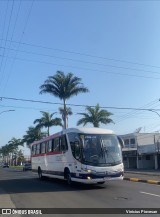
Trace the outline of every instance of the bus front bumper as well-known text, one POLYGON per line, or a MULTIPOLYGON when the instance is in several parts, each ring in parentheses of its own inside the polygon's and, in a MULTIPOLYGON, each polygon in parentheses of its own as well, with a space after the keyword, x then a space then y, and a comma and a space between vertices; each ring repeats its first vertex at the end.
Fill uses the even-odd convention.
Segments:
POLYGON ((92 179, 89 175, 87 178, 87 179, 76 178, 72 178, 72 181, 84 183, 88 184, 92 184, 101 183, 114 180, 123 180, 123 176, 117 177, 111 177, 97 178, 92 179))

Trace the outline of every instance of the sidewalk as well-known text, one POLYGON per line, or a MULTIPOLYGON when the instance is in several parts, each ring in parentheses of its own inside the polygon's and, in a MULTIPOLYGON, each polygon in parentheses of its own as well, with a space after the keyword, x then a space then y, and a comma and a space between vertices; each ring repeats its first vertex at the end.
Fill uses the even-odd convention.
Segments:
MULTIPOLYGON (((1 187, 0 190, 0 208, 16 208, 11 199, 9 194, 7 194, 1 187)), ((22 215, 16 215, 15 213, 14 217, 19 217, 22 215)), ((5 217, 9 217, 12 215, 9 215, 5 214, 5 217)), ((0 216, 2 216, 1 214, 0 216)))
POLYGON ((124 173, 124 180, 139 182, 142 182, 151 184, 155 184, 160 185, 160 170, 150 170, 134 169, 126 169, 124 173))

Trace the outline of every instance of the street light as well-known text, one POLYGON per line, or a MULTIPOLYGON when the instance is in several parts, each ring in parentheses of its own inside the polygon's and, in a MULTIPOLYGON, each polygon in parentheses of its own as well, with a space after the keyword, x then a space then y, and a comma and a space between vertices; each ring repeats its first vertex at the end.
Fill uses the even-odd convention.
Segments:
POLYGON ((4 113, 5 112, 9 112, 14 111, 16 110, 7 110, 0 112, 0 114, 4 113))
POLYGON ((160 117, 160 114, 154 110, 153 109, 149 109, 147 110, 155 113, 160 117))

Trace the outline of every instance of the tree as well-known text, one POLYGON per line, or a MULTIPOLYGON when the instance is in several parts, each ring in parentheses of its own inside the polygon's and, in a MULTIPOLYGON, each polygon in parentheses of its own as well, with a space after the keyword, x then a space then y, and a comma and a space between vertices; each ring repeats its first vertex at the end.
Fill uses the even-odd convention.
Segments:
POLYGON ((23 136, 23 142, 26 142, 26 144, 30 149, 30 143, 31 145, 34 141, 42 139, 45 135, 46 137, 46 133, 41 131, 41 129, 37 127, 30 126, 26 132, 26 135, 23 136))
MULTIPOLYGON (((73 113, 70 107, 66 107, 66 128, 68 128, 68 115, 72 115, 73 113)), ((64 108, 60 107, 59 110, 59 111, 62 116, 62 119, 64 123, 65 121, 65 113, 64 108)), ((64 126, 63 127, 64 129, 64 126)))
POLYGON ((19 150, 17 153, 17 164, 19 165, 23 164, 21 163, 25 161, 24 155, 22 151, 23 150, 19 150))
POLYGON ((106 110, 100 109, 100 107, 98 103, 94 108, 89 106, 86 107, 87 113, 77 113, 84 116, 82 117, 84 118, 82 118, 78 120, 77 125, 79 125, 83 124, 84 127, 87 123, 89 123, 93 124, 94 127, 99 127, 101 122, 103 124, 115 123, 108 117, 113 114, 111 113, 106 110))
POLYGON ((51 126, 62 126, 62 122, 60 118, 54 118, 54 119, 52 118, 54 114, 57 114, 55 113, 50 114, 47 112, 41 111, 42 115, 43 116, 39 119, 36 119, 34 122, 34 124, 38 123, 36 127, 40 128, 40 129, 44 127, 47 128, 48 135, 49 137, 49 130, 51 126))
POLYGON ((3 146, 2 146, 0 150, 0 151, 2 155, 3 161, 7 162, 8 163, 9 163, 10 155, 9 157, 10 151, 10 149, 8 144, 7 144, 3 146))
POLYGON ((14 136, 8 143, 8 145, 11 157, 11 163, 13 166, 13 162, 14 158, 16 162, 16 159, 18 151, 18 146, 23 146, 23 143, 21 139, 16 139, 14 136))
POLYGON ((0 153, 2 154, 3 159, 5 162, 13 164, 13 159, 16 155, 18 151, 18 146, 23 146, 23 143, 21 139, 17 139, 14 137, 8 142, 9 143, 1 147, 3 148, 0 149, 0 153))
POLYGON ((53 76, 49 76, 47 80, 45 81, 43 85, 40 86, 41 92, 40 90, 40 94, 47 93, 49 93, 54 96, 59 98, 59 99, 63 100, 64 116, 64 127, 66 130, 67 126, 67 121, 66 123, 67 117, 67 109, 66 105, 67 101, 68 100, 72 97, 77 95, 80 93, 84 93, 88 92, 88 90, 86 87, 85 88, 81 82, 81 78, 79 78, 75 76, 71 73, 69 73, 66 75, 61 71, 57 71, 57 73, 53 76))

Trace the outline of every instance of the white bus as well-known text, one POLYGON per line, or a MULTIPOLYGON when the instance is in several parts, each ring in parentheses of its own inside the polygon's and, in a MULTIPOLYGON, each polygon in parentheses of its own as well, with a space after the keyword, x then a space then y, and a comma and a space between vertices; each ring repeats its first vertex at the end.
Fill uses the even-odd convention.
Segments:
POLYGON ((39 141, 34 142, 31 146, 32 171, 37 173, 40 179, 44 176, 46 176, 68 180, 67 181, 69 185, 73 181, 84 183, 95 183, 102 184, 108 180, 119 180, 123 179, 124 169, 122 159, 122 149, 121 147, 123 142, 120 138, 115 135, 113 131, 105 129, 97 128, 69 128, 58 133, 54 134, 39 141))

